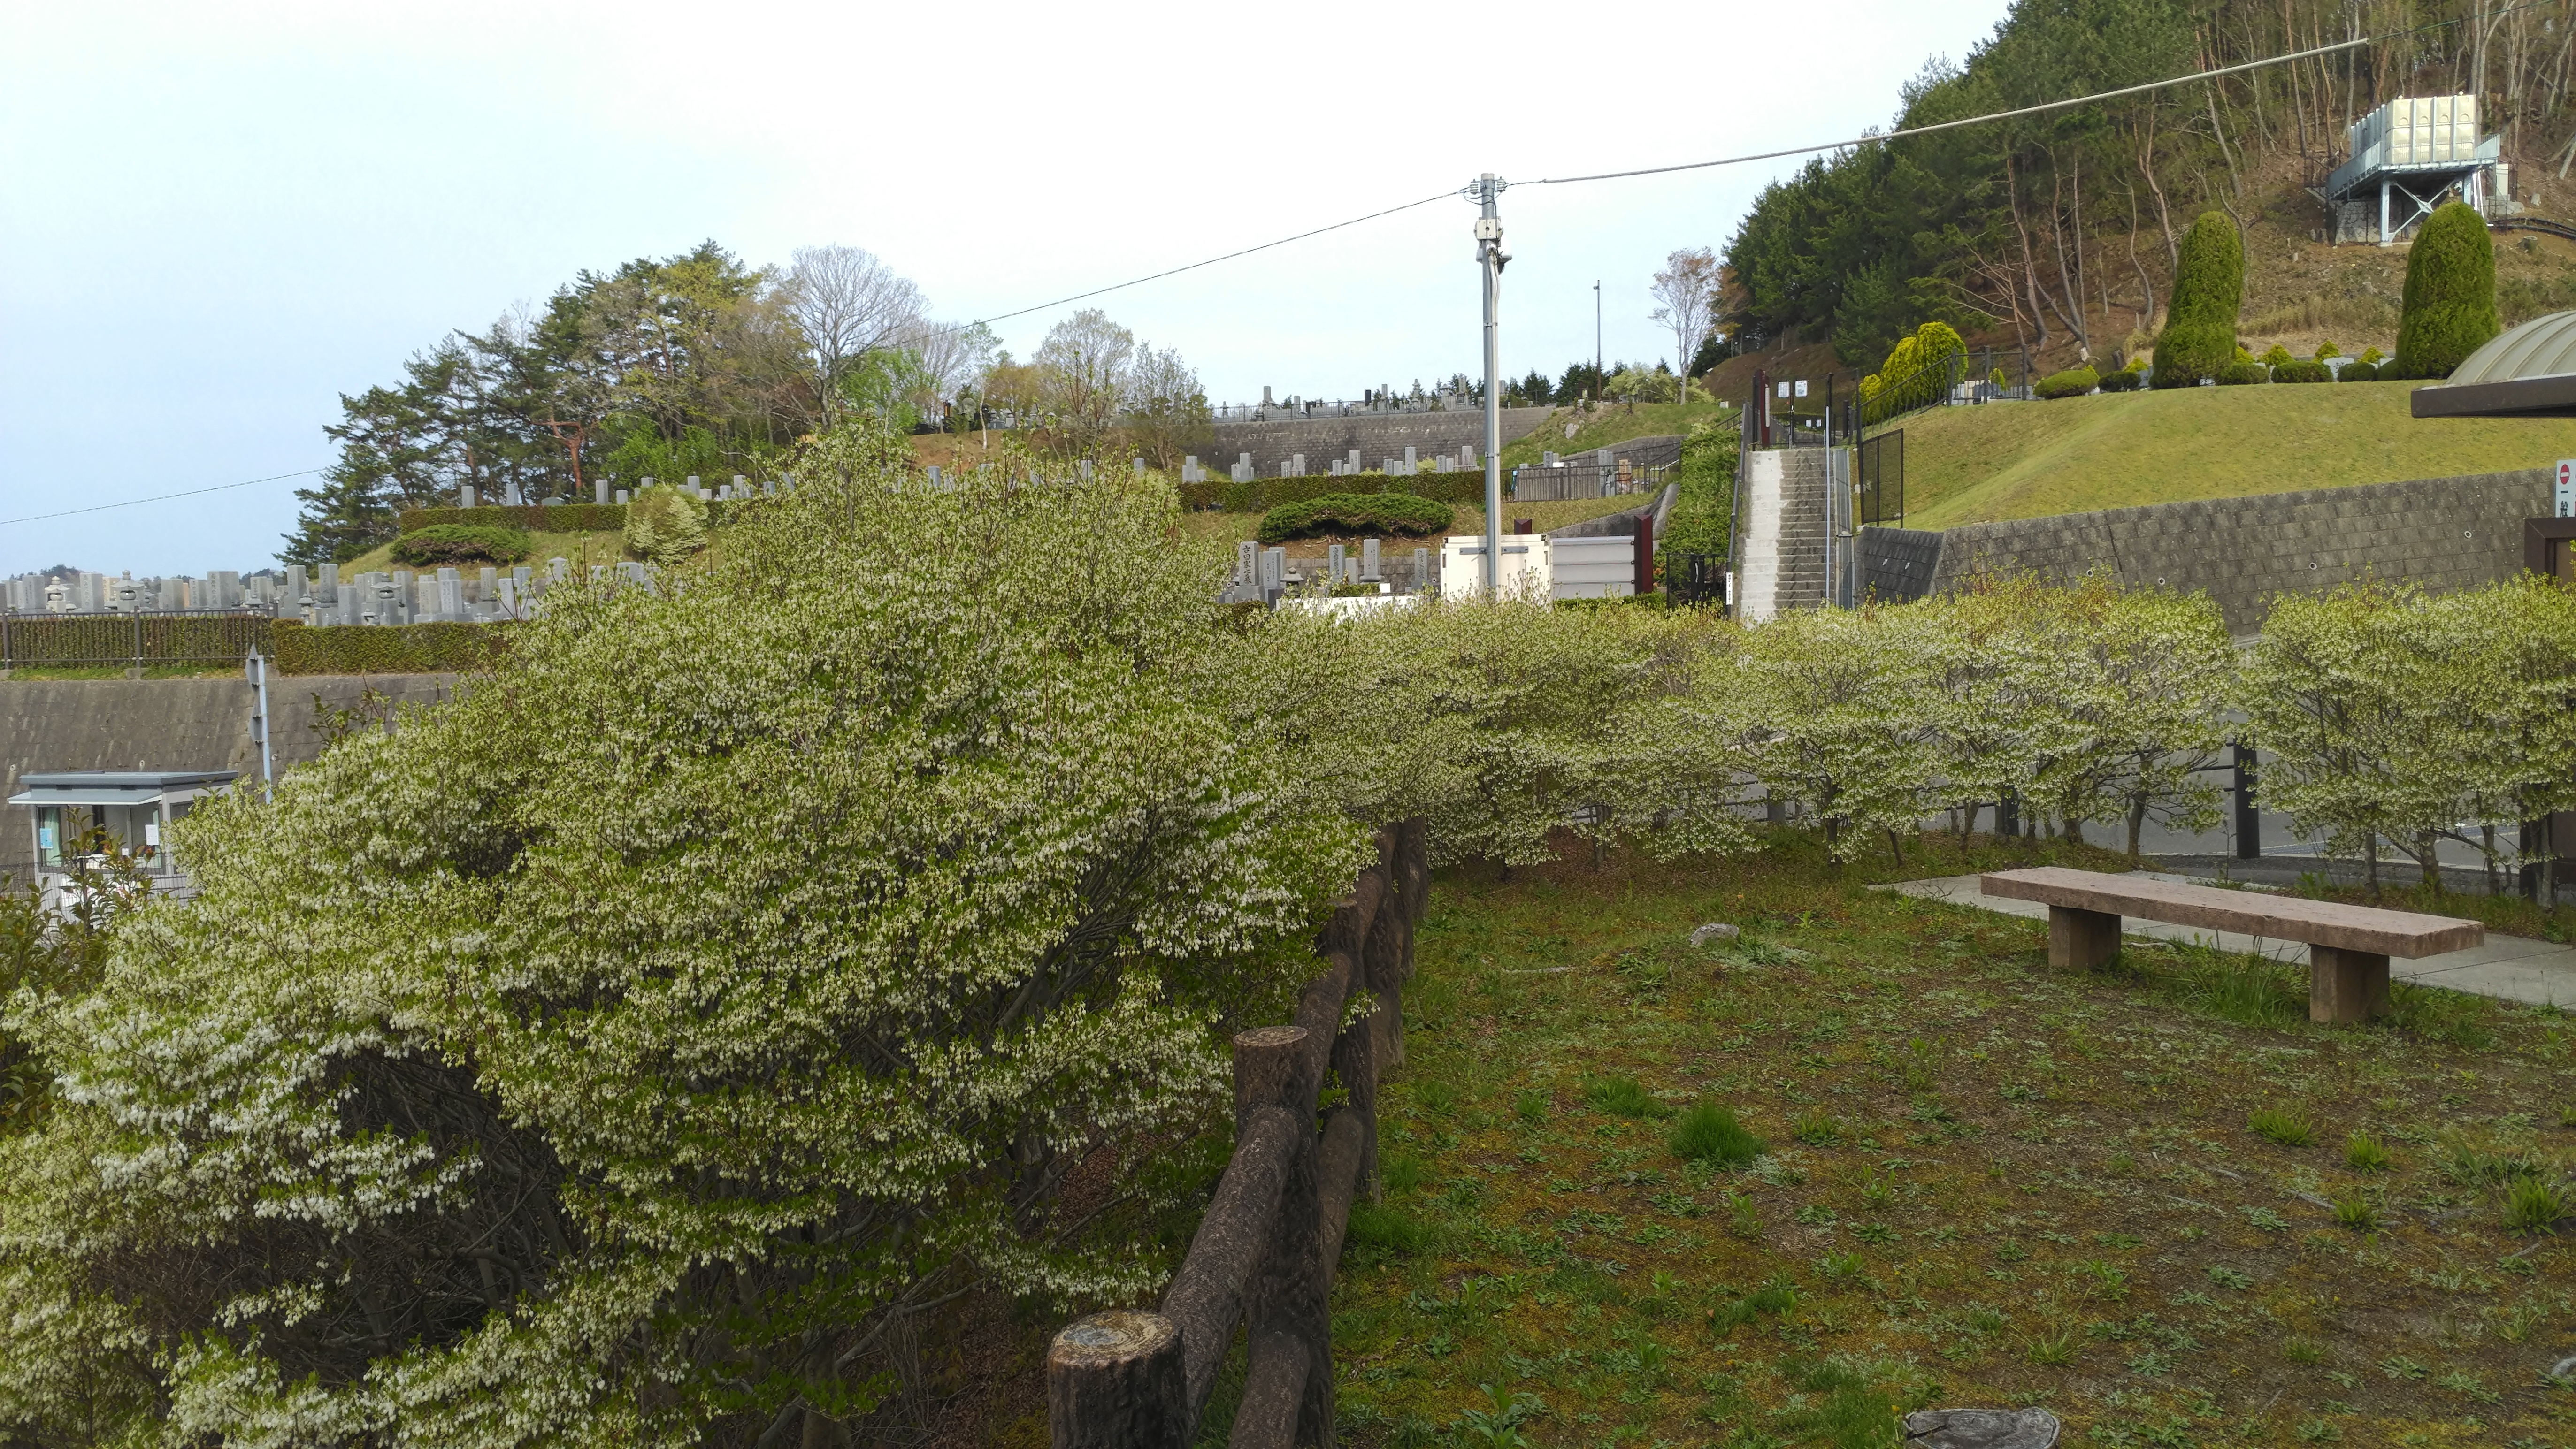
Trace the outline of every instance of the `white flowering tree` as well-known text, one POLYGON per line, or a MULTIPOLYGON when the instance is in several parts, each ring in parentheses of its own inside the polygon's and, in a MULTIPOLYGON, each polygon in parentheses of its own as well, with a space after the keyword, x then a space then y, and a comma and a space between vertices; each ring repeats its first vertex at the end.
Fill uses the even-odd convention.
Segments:
POLYGON ((1932 661, 1919 645, 1906 610, 1790 612, 1745 632, 1731 667, 1710 672, 1702 681, 1712 709, 1730 718, 1749 772, 1764 786, 1771 800, 1795 805, 1820 824, 1829 853, 1845 860, 1865 849, 1871 832, 1881 832, 1901 859, 1900 832, 1912 831, 1934 798, 1941 757, 1935 742, 1932 661))
POLYGON ((1063 1304, 1145 1295, 1168 1265, 1151 1211, 1193 1187, 1181 1149, 1226 1118, 1226 1029, 1279 1017, 1314 966, 1308 933, 1370 853, 1361 827, 1287 784, 1278 748, 1237 734, 1205 691, 1221 560, 1174 544, 1169 490, 1113 469, 1089 485, 1036 482, 1023 459, 925 488, 896 438, 844 431, 797 460, 798 493, 748 505, 707 562, 644 588, 564 588, 457 704, 345 742, 262 800, 247 792, 194 812, 179 838, 203 891, 188 907, 152 906, 121 930, 101 988, 50 1007, 22 995, 8 1022, 56 1077, 55 1104, 35 1129, 0 1140, 0 1437, 200 1443, 604 1444, 786 1436, 865 1413, 886 1393, 904 1318, 978 1283, 1063 1304))

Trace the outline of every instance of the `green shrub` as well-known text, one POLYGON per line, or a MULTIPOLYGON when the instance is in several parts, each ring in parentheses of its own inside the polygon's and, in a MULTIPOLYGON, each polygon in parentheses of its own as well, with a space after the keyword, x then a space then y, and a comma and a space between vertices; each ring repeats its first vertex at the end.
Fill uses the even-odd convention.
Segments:
POLYGON ((2447 378, 2474 351, 2502 329, 2497 308, 2493 244, 2484 219, 2465 203, 2453 202, 2438 208, 2425 222, 2410 250, 2399 332, 2395 377, 2432 379, 2447 378))
POLYGON ((2277 370, 2292 363, 2295 359, 2282 344, 2275 343, 2258 360, 2269 369, 2277 370))
POLYGON ((2143 375, 2139 370, 2123 368, 2100 376, 2099 389, 2106 393, 2120 393, 2139 389, 2143 375))
POLYGON ((2343 355, 2337 345, 2330 340, 2320 343, 2313 356, 2314 360, 2322 363, 2331 358, 2339 357, 2343 355))
POLYGON ((402 534, 391 547, 391 557, 396 562, 417 567, 462 564, 514 564, 528 557, 533 546, 527 533, 506 527, 439 524, 402 534))
POLYGON ((1265 515, 1258 531, 1261 542, 1272 545, 1292 539, 1332 535, 1381 534, 1419 538, 1445 532, 1453 522, 1453 509, 1444 503, 1403 493, 1330 494, 1307 501, 1276 506, 1265 515))
POLYGON ((1696 1161, 1731 1167, 1747 1164, 1762 1156, 1768 1145, 1740 1123, 1731 1109, 1715 1103, 1701 1103, 1684 1114, 1670 1135, 1669 1146, 1675 1155, 1687 1161, 1696 1161))
POLYGON ((278 620, 274 627, 275 668, 280 675, 376 674, 467 672, 498 663, 506 646, 507 626, 447 622, 392 626, 341 625, 313 627, 294 620, 278 620))
POLYGON ((636 495, 630 505, 624 535, 624 547, 640 559, 662 566, 678 565, 704 548, 708 523, 708 505, 678 485, 657 484, 636 495))
POLYGON ((2246 361, 2229 362, 2216 373, 2216 384, 2223 386, 2247 385, 2266 383, 2271 380, 2270 374, 2260 362, 2246 361))
POLYGON ((2312 1123, 2294 1109, 2283 1107, 2267 1107, 2252 1112, 2248 1118, 2248 1127, 2258 1135, 2279 1145, 2294 1147, 2304 1147, 2314 1144, 2315 1129, 2312 1123))
POLYGON ((2369 382, 2377 380, 2377 369, 2372 363, 2357 360, 2349 362, 2337 372, 2335 380, 2341 382, 2369 382))
POLYGON ((583 503, 552 506, 479 506, 474 508, 446 507, 403 509, 396 515, 399 532, 407 533, 442 525, 459 525, 511 528, 539 532, 602 532, 623 530, 626 520, 627 506, 583 503))
POLYGON ((1584 1087, 1586 1102, 1598 1110, 1633 1118, 1661 1117, 1669 1114, 1670 1109, 1656 1099, 1634 1078, 1615 1077, 1593 1081, 1584 1087))
POLYGON ((2100 384, 2100 376, 2089 366, 2083 366, 2048 376, 2036 384, 2033 390, 2040 399, 2057 399, 2088 394, 2100 384))
POLYGON ((1389 493, 1407 495, 1453 503, 1478 503, 1482 499, 1484 474, 1481 467, 1470 470, 1397 476, 1375 473, 1303 476, 1242 481, 1218 480, 1177 485, 1183 507, 1194 510, 1220 510, 1228 512, 1262 512, 1283 504, 1310 501, 1332 495, 1389 493))
POLYGON ((2359 356, 2358 362, 2375 366, 2385 361, 2385 355, 2375 346, 2370 346, 2359 356))
POLYGON ((2393 1165, 2393 1157, 2379 1140, 2368 1131, 2356 1131, 2348 1135, 2345 1151, 2346 1165, 2357 1172, 2384 1172, 2393 1165))
POLYGON ((2527 1234, 2555 1232, 2557 1224, 2569 1216, 2569 1204, 2562 1190, 2540 1176, 2528 1176, 2516 1179, 2508 1191, 2504 1207, 2504 1224, 2511 1231, 2527 1234))
POLYGON ((2158 389, 2191 386, 2218 376, 2236 354, 2235 328, 2242 303, 2245 255, 2235 224, 2220 211, 2202 213, 2187 233, 2179 249, 2179 265, 2167 325, 2155 344, 2155 385, 2158 389))
POLYGON ((2324 383, 2336 380, 2333 373, 2320 362, 2294 359, 2272 366, 2270 379, 2277 383, 2324 383))

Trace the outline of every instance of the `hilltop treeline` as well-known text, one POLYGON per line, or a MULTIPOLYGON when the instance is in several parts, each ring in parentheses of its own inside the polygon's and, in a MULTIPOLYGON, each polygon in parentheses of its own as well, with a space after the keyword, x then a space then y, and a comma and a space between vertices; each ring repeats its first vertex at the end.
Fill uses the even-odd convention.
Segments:
POLYGON ((2391 97, 2467 92, 2481 94, 2481 126, 2505 132, 2507 158, 2559 161, 2542 146, 2568 113, 2575 2, 2485 6, 2473 0, 2351 4, 2329 0, 2023 0, 1962 63, 1935 61, 1904 89, 1892 130, 1915 128, 2311 49, 2359 34, 2403 37, 2247 74, 2067 110, 1853 148, 1816 161, 1763 193, 1727 247, 1729 318, 1747 343, 1830 338, 1844 362, 1868 368, 1921 320, 2009 330, 2033 350, 2081 348, 2104 356, 2157 325, 2185 229, 2200 210, 2225 210, 2244 228, 2259 215, 2264 172, 2314 182, 2342 160, 2346 125, 2391 97))

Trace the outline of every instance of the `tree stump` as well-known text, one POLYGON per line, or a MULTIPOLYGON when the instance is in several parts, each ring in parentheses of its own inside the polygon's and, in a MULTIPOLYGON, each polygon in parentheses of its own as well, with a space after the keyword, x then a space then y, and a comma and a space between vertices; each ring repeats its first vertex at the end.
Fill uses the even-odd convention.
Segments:
POLYGON ((1086 1316, 1058 1331, 1046 1359, 1051 1449, 1187 1449, 1190 1427, 1182 1342, 1177 1326, 1158 1313, 1116 1310, 1086 1316))

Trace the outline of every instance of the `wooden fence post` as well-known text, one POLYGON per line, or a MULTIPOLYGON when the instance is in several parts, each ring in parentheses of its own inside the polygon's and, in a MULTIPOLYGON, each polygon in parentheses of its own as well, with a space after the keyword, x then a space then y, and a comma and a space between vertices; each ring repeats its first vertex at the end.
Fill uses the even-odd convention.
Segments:
POLYGON ((1173 1322, 1157 1313, 1116 1310, 1087 1316, 1059 1331, 1050 1347, 1046 1368, 1050 1438, 1054 1449, 1188 1449, 1190 1424, 1181 1335, 1173 1322))

